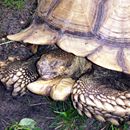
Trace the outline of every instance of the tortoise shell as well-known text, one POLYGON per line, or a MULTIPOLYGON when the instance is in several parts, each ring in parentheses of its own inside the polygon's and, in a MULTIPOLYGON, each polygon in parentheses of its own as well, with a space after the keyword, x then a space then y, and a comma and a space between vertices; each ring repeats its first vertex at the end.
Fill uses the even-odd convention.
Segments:
POLYGON ((130 73, 130 0, 71 0, 39 0, 38 7, 34 16, 34 20, 30 27, 19 33, 14 35, 9 35, 8 38, 12 40, 25 42, 35 44, 52 44, 56 43, 59 47, 68 52, 70 52, 78 56, 87 57, 91 61, 96 64, 106 68, 127 73, 130 73))

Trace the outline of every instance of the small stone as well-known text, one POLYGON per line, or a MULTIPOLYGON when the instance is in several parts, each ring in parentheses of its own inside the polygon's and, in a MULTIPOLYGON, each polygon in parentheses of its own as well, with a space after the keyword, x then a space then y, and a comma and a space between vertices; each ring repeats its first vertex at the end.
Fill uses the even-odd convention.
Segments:
POLYGON ((21 24, 25 24, 25 21, 21 20, 20 23, 21 24))
POLYGON ((12 62, 15 61, 15 57, 11 56, 10 57, 9 55, 8 60, 12 62))
POLYGON ((4 41, 7 39, 3 37, 1 40, 4 41))

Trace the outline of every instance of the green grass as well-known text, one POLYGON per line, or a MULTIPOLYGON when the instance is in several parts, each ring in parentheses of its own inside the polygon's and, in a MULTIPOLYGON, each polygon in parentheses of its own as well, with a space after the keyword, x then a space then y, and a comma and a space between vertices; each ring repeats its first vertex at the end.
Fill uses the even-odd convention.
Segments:
POLYGON ((7 7, 15 8, 18 9, 22 9, 24 7, 25 1, 26 0, 3 0, 4 5, 7 7))
POLYGON ((85 123, 87 119, 88 118, 84 116, 80 116, 77 111, 77 110, 74 109, 72 105, 70 100, 63 102, 54 102, 56 101, 52 102, 52 105, 51 106, 53 113, 54 111, 55 117, 53 121, 53 122, 50 127, 54 129, 55 130, 84 130, 86 125, 85 123))
POLYGON ((129 125, 127 124, 123 124, 125 125, 119 126, 122 128, 118 128, 118 127, 111 124, 110 126, 109 124, 108 130, 129 130, 129 125))
MULTIPOLYGON (((99 122, 95 120, 92 121, 90 120, 87 121, 88 118, 85 116, 80 116, 77 111, 77 110, 74 109, 70 99, 64 102, 59 102, 53 101, 48 98, 49 101, 51 105, 50 104, 51 109, 54 113, 55 115, 53 119, 52 117, 53 123, 49 126, 54 130, 85 130, 87 128, 93 128, 95 130, 129 130, 129 125, 125 124, 119 127, 115 126, 110 123, 108 123, 101 125, 101 122, 99 125, 99 122)), ((5 129, 6 130, 44 130, 42 129, 37 127, 37 123, 32 119, 25 118, 18 122, 12 123, 10 126, 5 129)))
POLYGON ((95 120, 96 121, 92 121, 92 123, 89 124, 86 124, 87 120, 87 117, 86 116, 82 116, 78 114, 77 110, 74 109, 72 104, 71 101, 72 100, 68 100, 64 102, 58 102, 52 101, 51 106, 52 110, 55 114, 55 116, 53 122, 50 127, 54 129, 55 130, 85 130, 85 128, 89 127, 90 124, 93 125, 91 126, 97 129, 95 130, 102 130, 100 129, 107 130, 129 130, 129 125, 125 124, 120 127, 112 125, 113 124, 109 123, 104 124, 103 128, 101 128, 100 124, 99 126, 99 122, 95 120), (103 129, 104 128, 106 129, 103 129))

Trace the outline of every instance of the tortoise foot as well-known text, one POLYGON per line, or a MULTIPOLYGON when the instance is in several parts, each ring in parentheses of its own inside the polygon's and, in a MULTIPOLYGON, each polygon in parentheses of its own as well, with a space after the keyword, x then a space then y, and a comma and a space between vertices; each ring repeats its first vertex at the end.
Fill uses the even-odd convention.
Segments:
POLYGON ((66 100, 66 99, 70 94, 72 92, 72 88, 74 84, 75 81, 70 78, 54 78, 56 79, 48 80, 39 80, 32 83, 28 84, 27 89, 36 94, 47 96, 49 96, 54 100, 62 101, 66 100))
POLYGON ((76 81, 70 78, 64 78, 58 83, 60 84, 55 85, 52 89, 50 93, 51 98, 55 100, 62 101, 66 100, 69 95, 71 94, 73 86, 75 82, 76 81))
POLYGON ((50 92, 53 86, 54 86, 60 82, 61 78, 57 79, 59 78, 55 79, 49 80, 44 80, 40 79, 27 85, 27 89, 31 91, 31 92, 39 95, 48 96, 50 95, 50 92))
POLYGON ((47 25, 38 25, 34 23, 31 25, 31 26, 24 30, 16 34, 12 35, 8 35, 7 38, 14 41, 22 41, 26 43, 30 43, 39 45, 40 44, 44 44, 42 45, 47 44, 54 44, 56 41, 56 34, 50 31, 49 31, 48 27, 45 26, 47 25))

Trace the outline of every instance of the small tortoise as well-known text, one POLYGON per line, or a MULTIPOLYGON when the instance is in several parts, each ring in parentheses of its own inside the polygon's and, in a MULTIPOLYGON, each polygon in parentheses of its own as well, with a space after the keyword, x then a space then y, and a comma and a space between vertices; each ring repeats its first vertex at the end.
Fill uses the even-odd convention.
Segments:
MULTIPOLYGON (((116 75, 121 75, 115 71, 123 72, 129 74, 130 74, 130 36, 130 0, 65 0, 39 0, 38 7, 34 16, 34 20, 30 27, 23 31, 17 34, 8 36, 9 39, 17 41, 21 41, 25 42, 39 45, 52 44, 56 44, 62 49, 68 52, 75 54, 76 56, 85 57, 94 63, 102 67, 112 70, 115 75, 111 77, 111 74, 107 73, 107 70, 102 71, 98 71, 99 76, 97 76, 97 72, 89 75, 85 75, 81 76, 73 86, 72 93, 72 100, 75 108, 81 113, 85 113, 89 117, 93 116, 102 121, 110 121, 117 125, 125 119, 125 120, 129 121, 130 109, 130 104, 129 97, 130 99, 129 86, 127 89, 123 89, 126 83, 115 81, 118 79, 116 75), (116 88, 116 86, 120 86, 120 89, 116 88), (103 80, 107 79, 107 83, 103 80)), ((52 83, 48 77, 50 82, 42 82, 38 83, 43 85, 52 83)), ((43 64, 43 70, 45 71, 44 66, 47 72, 46 64, 43 64)), ((34 88, 33 83, 31 87, 28 87, 29 89, 34 88)), ((38 86, 36 86, 34 91, 36 93, 38 86)), ((71 59, 70 55, 67 60, 71 59)), ((70 84, 74 84, 72 80, 70 84)), ((50 86, 48 91, 46 92, 50 92, 50 86)), ((42 61, 45 62, 44 57, 42 61)), ((57 84, 60 84, 59 80, 57 84)), ((78 72, 82 75, 83 73, 78 72)), ((85 67, 84 65, 82 69, 85 67)), ((65 57, 64 60, 66 61, 65 57)), ((82 62, 79 63, 82 64, 82 62)))

